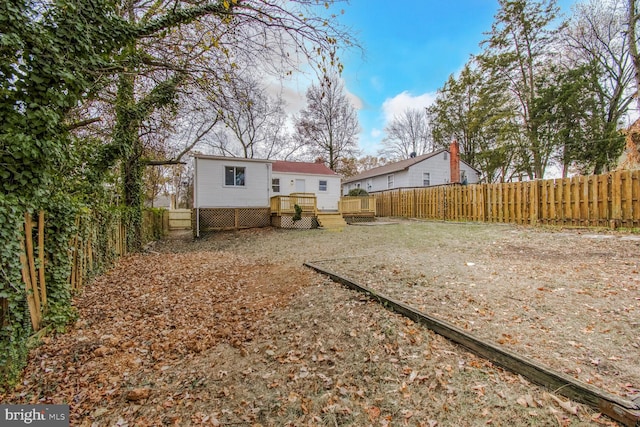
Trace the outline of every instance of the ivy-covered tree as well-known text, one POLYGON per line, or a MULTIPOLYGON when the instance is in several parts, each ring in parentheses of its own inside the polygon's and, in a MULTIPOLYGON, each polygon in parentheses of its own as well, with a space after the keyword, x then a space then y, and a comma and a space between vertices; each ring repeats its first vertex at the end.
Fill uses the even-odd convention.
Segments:
POLYGON ((69 283, 69 242, 82 203, 93 196, 83 184, 80 158, 87 154, 83 143, 71 135, 70 131, 84 124, 72 120, 69 113, 96 88, 100 87, 102 70, 111 66, 111 56, 121 45, 135 36, 136 29, 130 27, 116 15, 113 2, 100 0, 88 1, 59 0, 43 4, 25 1, 9 0, 0 4, 0 143, 0 278, 0 298, 2 302, 0 332, 0 386, 14 379, 26 356, 26 340, 31 331, 26 302, 26 291, 21 278, 19 260, 22 223, 25 211, 44 209, 47 213, 46 245, 48 298, 45 310, 45 324, 55 327, 61 326, 73 316, 69 283))

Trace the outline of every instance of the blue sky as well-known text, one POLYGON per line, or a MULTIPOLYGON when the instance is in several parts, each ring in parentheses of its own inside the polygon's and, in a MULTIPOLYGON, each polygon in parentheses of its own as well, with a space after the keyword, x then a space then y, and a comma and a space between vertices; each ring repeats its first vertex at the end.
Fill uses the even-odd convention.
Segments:
MULTIPOLYGON (((341 22, 352 29, 365 50, 364 54, 352 52, 342 56, 345 69, 343 74, 346 89, 354 99, 359 112, 361 131, 359 145, 364 155, 376 155, 383 137, 382 131, 389 120, 409 107, 424 107, 432 101, 436 92, 446 81, 451 74, 459 71, 472 55, 480 52, 480 42, 486 38, 485 33, 490 31, 494 16, 498 8, 497 0, 408 0, 403 2, 383 0, 352 0, 349 4, 340 6, 345 12, 340 18, 341 22)), ((560 0, 559 4, 563 14, 569 15, 571 6, 576 0, 560 0)))

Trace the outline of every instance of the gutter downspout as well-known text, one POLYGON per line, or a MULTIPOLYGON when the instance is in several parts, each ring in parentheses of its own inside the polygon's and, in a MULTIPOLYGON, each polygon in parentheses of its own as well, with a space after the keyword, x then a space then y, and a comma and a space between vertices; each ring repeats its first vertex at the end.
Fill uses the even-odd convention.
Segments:
POLYGON ((200 237, 199 216, 199 207, 197 195, 198 193, 198 158, 194 156, 194 207, 196 211, 196 237, 198 238, 200 237))

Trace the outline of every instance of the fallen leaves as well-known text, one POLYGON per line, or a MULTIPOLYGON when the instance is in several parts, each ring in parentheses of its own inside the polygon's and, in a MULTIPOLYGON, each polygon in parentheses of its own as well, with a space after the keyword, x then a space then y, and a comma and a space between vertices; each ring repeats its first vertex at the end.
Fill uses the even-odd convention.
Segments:
POLYGON ((573 403, 569 400, 564 400, 552 394, 548 393, 544 393, 544 396, 553 400, 558 406, 569 414, 574 415, 578 415, 578 405, 573 403))
POLYGON ((151 390, 147 388, 137 388, 126 392, 125 397, 126 401, 139 401, 148 398, 150 394, 151 390))
MULTIPOLYGON (((608 419, 587 414, 581 406, 576 416, 568 411, 576 405, 561 398, 567 409, 525 380, 472 355, 413 322, 385 310, 362 296, 328 283, 300 267, 300 257, 321 254, 361 250, 359 237, 347 230, 341 236, 306 233, 254 232, 216 233, 220 247, 237 252, 204 251, 173 255, 143 255, 125 258, 115 270, 96 280, 77 301, 82 318, 67 336, 52 337, 47 345, 36 350, 21 389, 11 396, 0 396, 3 402, 72 402, 72 425, 194 425, 264 425, 423 425, 560 425, 590 422, 604 424, 608 419), (135 389, 141 389, 138 400, 127 398, 135 389)), ((451 229, 448 225, 447 242, 434 253, 393 244, 393 239, 370 237, 375 245, 366 247, 372 257, 354 259, 360 270, 354 277, 367 279, 381 290, 432 313, 492 338, 504 338, 506 345, 533 350, 573 369, 581 361, 592 369, 589 377, 602 384, 594 374, 632 360, 615 345, 628 317, 636 314, 638 303, 611 306, 624 295, 601 290, 595 280, 580 280, 580 293, 562 276, 563 292, 540 267, 526 263, 541 256, 532 247, 525 258, 510 250, 467 252, 473 239, 465 238, 458 250, 450 250, 451 229), (476 266, 466 268, 461 261, 447 264, 452 252, 474 261, 476 266), (371 263, 383 263, 398 254, 392 265, 367 273, 371 263), (591 316, 585 322, 573 323, 574 312, 591 316), (612 346, 602 351, 597 342, 604 336, 612 346), (576 304, 572 296, 587 298, 576 304), (379 249, 386 261, 376 258, 379 249)), ((630 396, 638 388, 633 376, 615 378, 616 392, 630 396)), ((186 245, 207 246, 206 240, 190 241, 186 245)), ((566 257, 560 250, 550 258, 566 257)))
MULTIPOLYGON (((123 258, 116 267, 85 288, 84 294, 76 299, 81 319, 70 331, 36 350, 33 363, 28 369, 18 398, 13 402, 34 403, 70 402, 75 417, 98 419, 106 414, 121 395, 125 401, 137 404, 152 399, 151 387, 140 387, 136 382, 151 376, 156 372, 177 372, 174 368, 194 356, 225 342, 239 349, 246 355, 245 344, 251 341, 259 321, 272 310, 287 303, 297 291, 313 282, 311 272, 302 268, 293 268, 282 265, 258 263, 234 254, 219 252, 194 252, 181 254, 139 254, 123 258), (26 380, 43 375, 47 385, 47 393, 43 398, 39 380, 26 380)), ((169 396, 160 402, 165 410, 181 405, 188 405, 190 398, 169 396)), ((286 356, 293 359, 301 355, 292 352, 286 356)), ((228 397, 230 390, 224 389, 219 392, 228 397)), ((158 390, 159 394, 167 394, 167 390, 158 390)), ((177 375, 191 375, 186 372, 177 375)))

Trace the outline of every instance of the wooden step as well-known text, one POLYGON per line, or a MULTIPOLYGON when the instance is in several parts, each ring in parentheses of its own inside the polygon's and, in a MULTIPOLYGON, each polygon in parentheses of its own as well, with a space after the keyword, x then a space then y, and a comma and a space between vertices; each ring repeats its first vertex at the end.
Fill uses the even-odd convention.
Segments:
POLYGON ((338 230, 342 230, 347 224, 340 213, 318 213, 317 218, 319 226, 325 229, 338 230))

